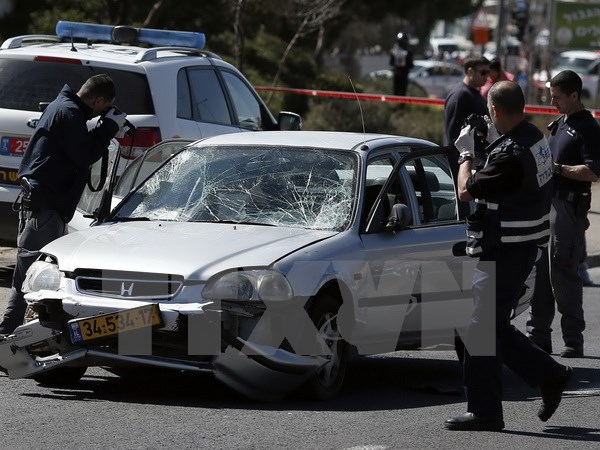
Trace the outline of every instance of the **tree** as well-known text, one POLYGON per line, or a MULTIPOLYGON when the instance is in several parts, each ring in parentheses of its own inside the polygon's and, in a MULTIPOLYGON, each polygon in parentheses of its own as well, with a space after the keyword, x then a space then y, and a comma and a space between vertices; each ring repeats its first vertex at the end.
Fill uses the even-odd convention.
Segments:
MULTIPOLYGON (((296 21, 297 25, 294 34, 288 43, 285 50, 282 55, 275 75, 271 83, 271 87, 277 87, 282 69, 286 61, 291 50, 296 44, 299 39, 324 27, 325 23, 339 16, 342 5, 346 0, 293 0, 291 3, 292 8, 287 11, 288 18, 296 21)), ((271 100, 272 91, 267 98, 267 104, 271 100)))

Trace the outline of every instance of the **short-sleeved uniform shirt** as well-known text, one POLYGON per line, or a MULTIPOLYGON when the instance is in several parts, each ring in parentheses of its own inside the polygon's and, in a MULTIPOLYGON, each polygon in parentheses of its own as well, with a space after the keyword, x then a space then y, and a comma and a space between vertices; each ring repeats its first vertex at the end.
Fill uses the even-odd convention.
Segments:
MULTIPOLYGON (((596 175, 600 176, 600 125, 588 110, 582 110, 570 115, 568 118, 560 118, 551 133, 548 139, 554 162, 566 165, 579 165, 586 164, 596 175)), ((579 193, 590 192, 591 182, 573 180, 560 176, 554 176, 554 191, 559 192, 575 192, 579 193)))

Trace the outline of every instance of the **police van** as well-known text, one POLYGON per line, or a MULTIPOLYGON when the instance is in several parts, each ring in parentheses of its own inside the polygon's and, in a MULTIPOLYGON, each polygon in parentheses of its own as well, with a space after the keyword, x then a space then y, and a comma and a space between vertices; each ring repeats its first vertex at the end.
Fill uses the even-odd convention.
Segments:
MULTIPOLYGON (((11 207, 19 191, 17 171, 30 137, 45 106, 54 99, 65 83, 77 90, 91 75, 106 73, 115 81, 117 92, 116 106, 128 114, 128 120, 137 128, 134 135, 120 138, 123 159, 134 159, 155 144, 165 139, 181 137, 197 139, 219 134, 247 131, 289 129, 298 129, 301 125, 299 115, 282 111, 276 119, 240 71, 217 55, 204 49, 205 37, 204 33, 161 30, 59 21, 56 27, 56 35, 28 35, 9 38, 0 46, 0 241, 13 244, 16 238, 17 216, 11 207)), ((89 126, 95 126, 95 121, 90 121, 89 126)))

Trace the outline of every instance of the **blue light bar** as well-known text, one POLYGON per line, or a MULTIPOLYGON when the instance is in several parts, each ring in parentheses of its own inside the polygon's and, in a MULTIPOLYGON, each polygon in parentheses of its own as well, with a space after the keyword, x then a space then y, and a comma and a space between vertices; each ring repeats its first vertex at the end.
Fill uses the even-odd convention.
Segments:
POLYGON ((138 41, 145 44, 159 46, 178 46, 202 49, 205 45, 206 41, 204 33, 195 32, 177 31, 166 30, 148 29, 140 28, 138 31, 138 41))
POLYGON ((85 39, 99 41, 112 41, 112 34, 113 26, 106 25, 82 23, 65 21, 59 21, 56 26, 56 35, 62 38, 72 38, 85 39))
POLYGON ((124 33, 119 33, 119 39, 115 39, 114 31, 115 27, 110 25, 93 24, 64 21, 59 21, 56 26, 56 32, 57 36, 68 39, 72 38, 83 39, 93 41, 116 42, 132 44, 139 43, 154 46, 170 46, 189 47, 199 49, 204 48, 206 41, 204 33, 195 32, 164 30, 150 29, 127 27, 119 27, 131 29, 130 42, 124 42, 121 37, 125 35, 124 33))

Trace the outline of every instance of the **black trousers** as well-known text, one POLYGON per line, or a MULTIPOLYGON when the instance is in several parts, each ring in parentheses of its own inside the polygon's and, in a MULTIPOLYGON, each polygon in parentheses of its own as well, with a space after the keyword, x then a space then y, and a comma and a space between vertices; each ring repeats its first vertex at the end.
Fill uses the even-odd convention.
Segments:
POLYGON ((534 264, 538 249, 535 245, 525 246, 514 246, 499 245, 496 249, 482 256, 474 272, 473 285, 474 308, 465 339, 466 348, 464 366, 464 382, 468 405, 468 411, 481 416, 502 416, 502 365, 504 364, 531 386, 539 386, 548 380, 561 374, 562 366, 509 323, 511 312, 521 293, 524 283, 534 264))
POLYGON ((583 333, 585 326, 583 303, 583 284, 579 271, 579 264, 584 259, 586 250, 585 241, 585 232, 589 225, 588 217, 577 217, 575 203, 563 199, 553 198, 550 218, 551 228, 551 237, 549 253, 538 267, 539 280, 536 284, 536 292, 531 301, 531 308, 530 317, 527 323, 527 330, 533 341, 539 344, 551 346, 551 327, 555 314, 555 303, 561 316, 561 329, 565 345, 576 348, 583 347, 584 341, 583 333))
POLYGON ((41 209, 34 211, 21 211, 17 240, 17 260, 13 276, 12 289, 11 295, 0 326, 0 334, 10 334, 23 322, 26 305, 22 288, 26 273, 30 266, 39 257, 41 248, 66 233, 66 224, 54 209, 41 209))

